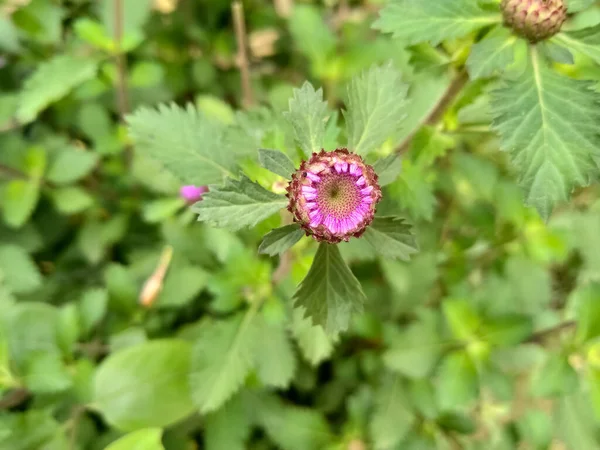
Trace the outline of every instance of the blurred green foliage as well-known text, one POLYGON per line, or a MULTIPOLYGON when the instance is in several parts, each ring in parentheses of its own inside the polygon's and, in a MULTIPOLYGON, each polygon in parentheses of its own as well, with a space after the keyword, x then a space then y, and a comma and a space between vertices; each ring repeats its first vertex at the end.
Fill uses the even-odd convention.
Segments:
MULTIPOLYGON (((561 202, 547 223, 526 204, 514 170, 491 128, 490 88, 496 86, 495 67, 466 61, 469 49, 486 52, 478 31, 439 42, 437 29, 427 38, 437 45, 408 45, 371 28, 383 1, 288 1, 252 0, 244 1, 254 106, 243 110, 240 70, 229 0, 5 0, 0 6, 0 188, 0 450, 192 450, 281 449, 285 450, 550 449, 590 450, 600 447, 600 194, 597 183, 576 190, 570 203, 561 202), (367 299, 364 313, 354 315, 349 331, 333 338, 290 307, 295 287, 307 274, 318 248, 306 238, 279 259, 257 253, 262 236, 286 222, 274 215, 250 230, 228 231, 201 224, 178 193, 181 183, 153 160, 153 146, 170 148, 159 136, 135 146, 124 122, 125 115, 144 106, 135 117, 150 131, 165 125, 152 107, 160 102, 193 103, 195 112, 173 118, 173 133, 191 139, 196 155, 217 154, 221 165, 186 174, 186 183, 211 184, 236 162, 267 190, 282 193, 284 179, 259 167, 257 148, 281 149, 295 159, 294 131, 281 114, 306 79, 322 89, 332 110, 347 106, 345 85, 373 65, 389 63, 400 71, 410 99, 393 117, 405 115, 400 131, 388 137, 385 130, 370 141, 380 158, 404 145, 401 173, 393 158, 380 162, 386 186, 381 213, 401 213, 412 223, 421 251, 406 262, 377 256, 364 240, 340 244, 341 255, 360 281, 367 299), (464 64, 478 68, 435 122, 429 120, 464 64), (173 255, 160 292, 148 285, 169 248, 173 255)), ((599 92, 598 52, 594 42, 573 47, 574 65, 554 63, 557 73, 591 81, 599 92)), ((600 4, 571 0, 580 11, 567 24, 571 32, 600 24, 600 4)), ((343 135, 335 112, 322 136, 328 149, 354 137, 343 135)), ((403 88, 392 80, 382 80, 381 95, 403 88)), ((185 172, 186 163, 174 145, 172 163, 185 172)), ((520 100, 504 97, 509 111, 520 100)), ((274 163, 287 174, 289 160, 274 163)), ((500 31, 495 40, 513 39, 500 31)))

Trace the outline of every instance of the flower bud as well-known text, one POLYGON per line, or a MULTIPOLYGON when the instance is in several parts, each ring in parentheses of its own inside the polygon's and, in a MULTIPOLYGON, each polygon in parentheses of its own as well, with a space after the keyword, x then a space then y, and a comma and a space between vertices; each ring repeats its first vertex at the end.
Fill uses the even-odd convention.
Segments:
POLYGON ((562 25, 565 21, 567 17, 567 9, 563 0, 502 0, 501 4, 501 8, 504 18, 505 25, 513 29, 519 35, 534 43, 547 39, 559 32, 562 25))

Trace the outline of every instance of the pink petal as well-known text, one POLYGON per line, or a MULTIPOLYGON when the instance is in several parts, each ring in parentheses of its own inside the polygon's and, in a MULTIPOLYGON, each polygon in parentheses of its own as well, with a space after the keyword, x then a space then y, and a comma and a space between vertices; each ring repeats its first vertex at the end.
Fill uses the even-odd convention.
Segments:
POLYGON ((310 202, 305 204, 306 208, 312 210, 317 208, 318 206, 318 204, 314 202, 310 202))
POLYGON ((302 186, 301 190, 305 193, 315 193, 317 192, 316 189, 310 186, 302 186))
POLYGON ((344 173, 348 171, 348 163, 346 162, 342 162, 341 165, 342 172, 344 172, 344 173))
POLYGON ((374 187, 372 186, 368 186, 360 191, 362 195, 366 195, 371 193, 373 191, 374 187))
POLYGON ((342 171, 342 163, 335 163, 334 166, 335 170, 339 173, 343 172, 342 171))
POLYGON ((356 164, 352 163, 349 168, 349 173, 352 175, 357 175, 358 166, 356 164))
POLYGON ((374 202, 374 199, 372 197, 368 196, 367 197, 363 197, 362 202, 363 203, 370 204, 374 202))
POLYGON ((310 171, 306 173, 307 178, 308 178, 314 182, 317 183, 321 181, 321 178, 310 171))
POLYGON ((317 198, 317 194, 315 193, 304 193, 304 197, 307 201, 314 200, 317 198))
POLYGON ((355 184, 358 186, 362 186, 366 184, 366 180, 365 180, 364 176, 361 176, 356 182, 355 184))

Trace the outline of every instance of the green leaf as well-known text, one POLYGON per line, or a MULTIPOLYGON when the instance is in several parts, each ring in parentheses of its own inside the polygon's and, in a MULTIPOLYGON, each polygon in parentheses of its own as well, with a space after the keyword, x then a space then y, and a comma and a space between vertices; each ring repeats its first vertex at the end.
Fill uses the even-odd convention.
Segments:
POLYGON ((533 330, 533 323, 530 317, 523 315, 512 314, 514 315, 507 315, 488 320, 482 325, 482 338, 487 342, 495 346, 512 346, 517 345, 522 342, 532 334, 533 330))
MULTIPOLYGON (((294 89, 293 96, 289 101, 289 110, 283 114, 294 129, 295 139, 297 143, 308 158, 314 152, 319 152, 323 147, 325 138, 326 122, 328 114, 327 107, 327 102, 323 101, 323 92, 321 88, 315 91, 314 87, 309 82, 305 82, 300 89, 294 89)), ((286 176, 289 178, 291 172, 286 176)))
POLYGON ((150 223, 158 223, 173 216, 182 208, 187 204, 183 198, 175 198, 157 199, 145 204, 142 210, 142 216, 145 222, 150 223))
POLYGON ((0 19, 0 49, 9 52, 14 53, 18 53, 21 48, 18 35, 17 29, 9 17, 3 15, 0 19))
POLYGON ((408 87, 401 80, 401 73, 390 63, 381 67, 375 66, 352 79, 347 88, 347 110, 343 112, 347 123, 348 145, 349 150, 358 154, 365 155, 377 149, 389 138, 400 129, 402 121, 406 115, 406 98, 408 87))
POLYGON ((309 319, 304 317, 304 312, 302 308, 298 308, 293 310, 292 332, 297 342, 301 352, 304 357, 311 365, 316 366, 330 357, 333 352, 333 347, 331 339, 326 334, 324 330, 321 326, 314 326, 309 319))
POLYGON ((504 27, 499 27, 490 33, 482 40, 473 46, 466 63, 469 73, 471 79, 475 79, 488 77, 492 75, 497 71, 501 72, 513 62, 515 52, 514 45, 518 42, 517 37, 504 27))
POLYGON ((132 430, 150 427, 165 427, 175 423, 192 413, 194 409, 188 385, 187 378, 190 368, 190 355, 191 351, 189 343, 172 339, 152 341, 125 349, 111 355, 105 359, 97 370, 94 383, 94 406, 101 411, 108 422, 123 430, 132 430))
POLYGON ((559 396, 573 394, 576 390, 579 383, 578 375, 568 361, 568 357, 559 353, 548 354, 545 362, 538 367, 531 378, 531 392, 534 397, 546 397, 559 396))
POLYGON ((99 160, 98 155, 89 151, 85 151, 70 147, 61 151, 51 163, 46 177, 48 181, 60 185, 73 183, 83 178, 92 172, 99 160))
POLYGON ((67 95, 73 88, 95 76, 98 66, 98 61, 92 57, 83 58, 70 55, 58 55, 39 65, 36 70, 25 82, 19 98, 19 104, 16 114, 16 119, 23 124, 33 121, 39 113, 52 103, 67 95))
POLYGON ((600 119, 600 94, 594 92, 590 83, 563 77, 540 62, 536 52, 532 49, 532 60, 528 67, 518 78, 506 82, 504 86, 492 92, 492 107, 494 115, 494 126, 500 132, 502 148, 511 153, 513 162, 520 173, 520 182, 526 192, 526 202, 536 207, 541 215, 547 219, 555 205, 566 200, 574 187, 587 185, 598 169, 593 159, 600 156, 600 137, 596 126, 600 119))
POLYGON ((71 186, 69 187, 59 188, 52 191, 52 199, 57 210, 64 214, 75 214, 83 211, 92 206, 94 202, 94 198, 83 189, 75 186, 71 186))
POLYGON ((597 448, 599 443, 597 437, 597 423, 594 419, 593 409, 590 402, 588 393, 581 392, 577 394, 563 397, 556 402, 556 409, 553 415, 554 421, 553 425, 557 437, 571 449, 590 449, 597 448))
POLYGON ((364 239, 380 254, 385 257, 399 259, 406 261, 410 260, 410 255, 414 254, 418 252, 418 245, 414 236, 411 232, 411 225, 406 224, 404 219, 397 217, 387 216, 385 217, 376 217, 364 233, 364 239))
POLYGON ((378 184, 382 187, 392 183, 398 178, 402 168, 402 159, 399 154, 394 153, 386 157, 377 160, 373 166, 373 168, 378 176, 378 184))
POLYGON ((442 305, 443 311, 453 336, 460 340, 467 341, 475 338, 480 330, 482 324, 482 320, 474 309, 469 301, 461 299, 450 299, 444 301, 442 305))
POLYGON ((380 389, 377 396, 374 411, 369 426, 370 434, 374 445, 374 449, 380 450, 396 448, 408 433, 415 419, 414 415, 408 408, 409 403, 403 391, 402 383, 400 377, 396 376, 387 381, 380 389))
POLYGON ((321 325, 329 335, 333 335, 348 328, 352 313, 362 313, 366 297, 359 282, 343 260, 337 246, 321 242, 316 254, 311 268, 294 295, 294 301, 295 307, 305 307, 305 317, 309 317, 315 325, 321 325))
POLYGON ((204 324, 194 345, 192 356, 192 363, 189 378, 194 403, 204 413, 215 411, 221 407, 242 385, 253 366, 253 346, 257 345, 256 336, 257 331, 252 321, 252 313, 248 312, 245 316, 238 316, 230 319, 204 324))
POLYGON ((45 394, 58 393, 71 387, 72 381, 70 376, 62 361, 60 354, 55 352, 46 352, 40 351, 31 353, 27 358, 24 369, 24 380, 27 388, 36 394, 45 394))
POLYGON ((466 415, 452 412, 446 412, 441 415, 437 420, 439 426, 446 430, 455 431, 461 434, 470 434, 474 433, 477 429, 477 425, 474 420, 466 415))
POLYGON ((240 180, 227 179, 223 186, 210 186, 209 192, 204 195, 202 201, 193 206, 194 212, 198 213, 198 220, 207 222, 215 226, 235 231, 245 227, 252 227, 274 214, 287 205, 287 198, 268 191, 258 184, 251 181, 243 174, 240 180))
POLYGON ((554 38, 556 41, 565 44, 570 49, 575 50, 591 58, 596 62, 600 64, 600 24, 592 27, 579 30, 562 32, 554 38))
POLYGON ((577 326, 576 339, 578 343, 583 343, 600 336, 600 284, 596 283, 591 284, 578 288, 573 294, 576 305, 577 317, 577 326))
POLYGON ((40 195, 40 186, 38 181, 17 179, 11 181, 5 185, 2 194, 3 218, 7 225, 13 228, 20 228, 26 223, 33 213, 37 205, 40 195))
POLYGON ((40 288, 42 284, 42 277, 34 262, 23 248, 9 244, 0 247, 0 272, 3 277, 3 281, 11 292, 17 294, 28 294, 40 288))
POLYGON ((272 441, 283 450, 311 450, 325 448, 332 438, 327 422, 321 413, 317 411, 285 404, 276 397, 266 396, 257 402, 253 409, 258 422, 272 441))
POLYGON ((296 368, 296 358, 286 329, 285 328, 283 321, 273 323, 266 318, 261 318, 255 325, 258 329, 257 339, 259 343, 254 349, 254 354, 256 369, 258 377, 265 386, 270 386, 283 389, 288 387, 294 375, 296 368))
POLYGON ((585 10, 594 4, 595 0, 566 0, 567 7, 569 13, 573 13, 585 10))
POLYGON ((198 296, 206 286, 212 276, 200 267, 185 263, 180 263, 175 261, 166 277, 163 287, 156 302, 156 307, 178 307, 189 304, 192 300, 198 296))
POLYGON ((397 38, 410 45, 426 41, 435 46, 447 39, 452 39, 461 37, 476 29, 501 21, 500 14, 491 14, 485 11, 474 0, 440 0, 436 1, 406 0, 392 0, 383 9, 378 20, 374 23, 373 27, 387 33, 392 33, 393 37, 397 38))
POLYGON ((289 157, 282 152, 277 150, 259 149, 259 161, 262 167, 289 180, 295 169, 293 162, 289 158, 289 157))
POLYGON ((462 351, 456 351, 445 357, 437 373, 438 377, 437 392, 438 402, 441 409, 454 410, 469 405, 475 401, 479 392, 479 384, 477 371, 475 365, 466 352, 462 351))
POLYGON ((155 109, 143 107, 127 117, 129 132, 135 143, 136 147, 162 165, 183 184, 207 185, 221 182, 225 176, 231 176, 235 166, 235 153, 231 151, 223 151, 223 126, 209 120, 190 103, 185 109, 174 104, 163 105, 155 109))
POLYGON ((81 298, 79 305, 80 324, 84 333, 89 333, 102 319, 106 313, 108 302, 108 293, 105 289, 96 288, 85 291, 81 298))
POLYGON ((383 355, 383 362, 390 369, 410 378, 421 378, 425 377, 432 371, 440 357, 442 349, 442 343, 439 334, 439 327, 434 315, 430 315, 424 317, 417 322, 409 326, 395 338, 391 346, 383 355))
POLYGON ((562 64, 566 64, 570 65, 574 64, 574 59, 573 55, 570 50, 558 44, 553 41, 542 41, 539 46, 541 53, 545 58, 552 62, 556 62, 562 64))
POLYGON ((215 412, 206 415, 205 419, 204 442, 207 450, 243 450, 247 449, 246 442, 251 432, 251 424, 249 420, 249 415, 242 397, 238 395, 233 398, 215 412))
POLYGON ((158 428, 147 428, 132 432, 113 442, 104 449, 107 450, 164 450, 161 440, 162 438, 162 429, 158 428))
POLYGON ((273 256, 280 254, 288 250, 300 240, 305 234, 298 223, 294 223, 273 230, 265 235, 259 247, 258 252, 262 254, 266 254, 273 256))
POLYGON ((318 74, 322 74, 324 69, 323 65, 327 62, 327 58, 330 57, 336 46, 336 36, 324 22, 323 17, 318 8, 314 6, 297 4, 293 9, 292 15, 289 20, 289 29, 294 39, 294 43, 304 55, 310 59, 312 63, 316 65, 315 70, 318 74))

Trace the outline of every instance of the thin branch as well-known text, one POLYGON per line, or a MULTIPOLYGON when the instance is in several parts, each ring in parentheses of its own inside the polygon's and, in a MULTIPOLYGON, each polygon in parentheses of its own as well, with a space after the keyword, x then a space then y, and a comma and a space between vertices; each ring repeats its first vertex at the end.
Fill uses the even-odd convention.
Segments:
POLYGON ((468 81, 469 79, 467 71, 463 69, 458 73, 436 105, 429 115, 416 127, 414 131, 407 136, 404 140, 396 149, 397 153, 402 154, 409 150, 413 138, 417 131, 424 125, 435 125, 441 120, 448 107, 453 103, 456 97, 461 91, 468 81))
POLYGON ((127 66, 125 54, 122 51, 122 45, 124 25, 124 9, 123 0, 114 0, 114 27, 115 55, 118 73, 117 75, 116 98, 119 115, 122 121, 129 110, 129 104, 127 90, 127 66))
POLYGON ((535 333, 530 336, 525 342, 532 343, 542 343, 548 338, 555 335, 559 334, 564 331, 570 330, 576 327, 577 322, 573 320, 569 320, 561 323, 555 326, 535 333))
MULTIPOLYGON (((275 286, 279 285, 286 277, 291 270, 292 269, 294 257, 292 252, 289 250, 281 254, 278 266, 277 266, 272 275, 272 285, 275 286)), ((287 210, 282 210, 280 214, 282 222, 282 226, 288 225, 293 222, 291 214, 287 210)))
POLYGON ((254 98, 252 90, 248 57, 247 52, 247 38, 243 6, 241 2, 235 1, 231 6, 238 51, 237 54, 237 60, 240 71, 242 92, 242 99, 243 105, 246 109, 254 104, 254 98))

